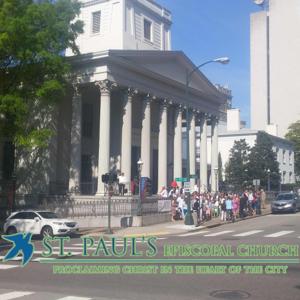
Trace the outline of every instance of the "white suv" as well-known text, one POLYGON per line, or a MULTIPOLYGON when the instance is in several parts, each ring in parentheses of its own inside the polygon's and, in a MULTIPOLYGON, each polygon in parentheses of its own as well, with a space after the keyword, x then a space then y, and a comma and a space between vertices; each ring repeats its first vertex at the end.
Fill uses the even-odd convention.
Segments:
POLYGON ((13 234, 18 232, 22 232, 31 233, 35 235, 51 235, 49 236, 58 235, 63 235, 73 233, 79 230, 77 223, 71 220, 59 218, 55 213, 46 211, 29 211, 14 212, 6 219, 3 230, 7 234, 13 234))

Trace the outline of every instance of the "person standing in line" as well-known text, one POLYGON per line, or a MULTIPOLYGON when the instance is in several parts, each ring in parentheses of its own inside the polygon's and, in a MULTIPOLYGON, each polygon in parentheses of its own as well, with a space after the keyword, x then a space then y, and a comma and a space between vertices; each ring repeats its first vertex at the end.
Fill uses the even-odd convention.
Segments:
POLYGON ((232 203, 232 207, 234 218, 236 219, 238 214, 239 208, 239 199, 237 194, 234 194, 232 203))
POLYGON ((124 177, 124 173, 122 173, 118 176, 119 190, 119 194, 122 196, 124 196, 125 185, 127 182, 127 180, 125 176, 124 177))
POLYGON ((177 201, 175 197, 174 199, 173 197, 171 206, 172 216, 172 220, 173 222, 176 221, 177 213, 177 201))
POLYGON ((225 199, 224 195, 222 195, 221 200, 221 221, 226 221, 226 208, 225 199))
POLYGON ((161 198, 163 199, 167 199, 168 197, 168 192, 165 186, 163 186, 159 194, 160 194, 161 198))
POLYGON ((232 218, 232 200, 230 196, 228 195, 226 195, 225 205, 226 209, 226 216, 227 218, 225 219, 229 220, 229 218, 232 218))
POLYGON ((183 198, 183 196, 181 193, 177 199, 178 207, 179 211, 180 209, 182 220, 184 217, 184 202, 185 202, 183 198))

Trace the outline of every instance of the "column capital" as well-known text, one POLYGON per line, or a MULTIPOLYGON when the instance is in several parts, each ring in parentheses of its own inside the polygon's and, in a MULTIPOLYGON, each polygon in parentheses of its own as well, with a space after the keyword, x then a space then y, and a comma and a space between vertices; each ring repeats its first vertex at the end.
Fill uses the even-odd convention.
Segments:
POLYGON ((148 104, 149 104, 154 101, 157 100, 157 97, 149 93, 144 96, 146 97, 143 97, 143 101, 147 103, 148 104))
POLYGON ((139 94, 139 90, 137 88, 129 87, 124 91, 126 92, 129 97, 133 97, 139 94))
POLYGON ((217 116, 213 115, 210 117, 211 121, 212 122, 216 124, 219 122, 219 117, 217 116))
POLYGON ((209 117, 208 113, 204 112, 200 112, 199 115, 200 119, 205 119, 206 121, 209 117))
POLYGON ((100 81, 96 81, 95 83, 96 87, 98 87, 101 93, 109 93, 115 88, 118 86, 117 83, 113 82, 109 80, 104 80, 100 81))
POLYGON ((76 97, 80 97, 82 93, 83 89, 82 83, 81 85, 79 82, 74 82, 76 81, 72 82, 72 86, 74 94, 72 95, 76 97))
POLYGON ((170 101, 166 99, 163 99, 160 104, 162 109, 166 110, 170 105, 170 101))
POLYGON ((174 104, 176 110, 177 110, 182 113, 184 109, 183 105, 181 104, 174 104))

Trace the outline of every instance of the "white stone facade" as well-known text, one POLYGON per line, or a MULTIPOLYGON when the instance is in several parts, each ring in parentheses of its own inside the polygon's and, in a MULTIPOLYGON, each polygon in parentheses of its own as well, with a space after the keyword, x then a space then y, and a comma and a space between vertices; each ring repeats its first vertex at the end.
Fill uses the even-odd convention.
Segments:
MULTIPOLYGON (((279 164, 279 168, 281 175, 282 180, 281 181, 282 184, 291 184, 295 183, 294 162, 294 152, 292 143, 291 143, 284 139, 275 136, 269 135, 273 143, 273 150, 277 155, 277 160, 279 164)), ((223 167, 223 175, 225 178, 225 166, 229 159, 230 154, 230 150, 233 146, 235 141, 245 139, 247 144, 251 147, 254 147, 257 137, 259 131, 255 130, 246 129, 242 129, 238 131, 231 131, 219 133, 219 153, 221 154, 223 167)), ((211 152, 211 139, 212 138, 208 137, 207 148, 209 155, 211 152)), ((208 154, 208 164, 210 164, 211 158, 208 154)), ((199 144, 199 138, 198 141, 199 144)))
POLYGON ((267 45, 269 40, 269 74, 270 124, 277 124, 279 137, 284 137, 290 124, 300 119, 300 91, 299 87, 300 71, 299 53, 300 53, 300 0, 269 0, 269 11, 258 12, 251 15, 251 128, 259 130, 265 130, 268 123, 268 74, 267 45), (269 30, 269 39, 267 33, 269 30))
MULTIPOLYGON (((172 21, 170 12, 155 2, 150 0, 81 0, 82 5, 79 19, 84 22, 84 33, 79 36, 76 42, 82 54, 91 53, 110 49, 123 50, 171 50, 171 27, 172 21), (93 23, 93 16, 99 19, 93 23)), ((71 51, 67 50, 66 55, 72 55, 71 51)))

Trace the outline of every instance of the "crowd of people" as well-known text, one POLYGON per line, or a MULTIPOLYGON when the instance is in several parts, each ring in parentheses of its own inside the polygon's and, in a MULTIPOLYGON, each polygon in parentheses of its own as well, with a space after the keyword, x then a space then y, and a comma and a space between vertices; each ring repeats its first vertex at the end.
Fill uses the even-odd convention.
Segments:
MULTIPOLYGON (((190 207, 194 217, 194 223, 198 224, 198 225, 213 218, 219 218, 223 221, 234 221, 238 218, 243 218, 250 215, 261 214, 261 209, 264 208, 266 196, 264 190, 248 190, 238 193, 228 193, 220 192, 212 194, 208 192, 201 193, 196 190, 191 193, 190 200, 191 198, 191 203, 190 207)), ((184 219, 186 214, 188 211, 188 202, 187 193, 185 193, 184 189, 174 185, 169 188, 163 187, 160 192, 160 196, 164 199, 171 199, 172 213, 172 218, 174 221, 184 219)))

